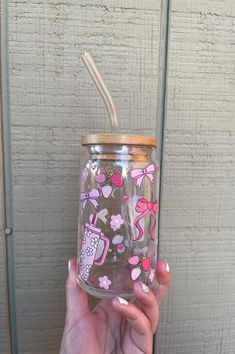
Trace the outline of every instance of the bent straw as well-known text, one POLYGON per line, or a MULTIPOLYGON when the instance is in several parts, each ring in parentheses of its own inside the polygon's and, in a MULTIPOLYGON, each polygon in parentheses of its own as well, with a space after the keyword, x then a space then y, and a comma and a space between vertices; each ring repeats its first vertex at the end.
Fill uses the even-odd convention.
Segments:
POLYGON ((90 75, 100 94, 104 102, 108 115, 110 123, 110 125, 112 130, 116 130, 118 127, 118 123, 116 109, 113 100, 109 91, 104 81, 101 76, 97 67, 92 57, 89 52, 85 52, 82 56, 82 59, 85 66, 90 75))

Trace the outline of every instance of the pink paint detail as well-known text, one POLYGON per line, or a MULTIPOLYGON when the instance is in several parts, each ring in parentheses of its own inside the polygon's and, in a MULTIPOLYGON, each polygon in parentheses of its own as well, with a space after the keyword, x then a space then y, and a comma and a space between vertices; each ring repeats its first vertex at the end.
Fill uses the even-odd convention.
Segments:
POLYGON ((102 256, 100 260, 98 262, 98 260, 93 263, 96 265, 102 265, 104 262, 109 249, 109 239, 106 237, 102 235, 101 234, 100 239, 105 241, 105 248, 104 248, 102 256))
POLYGON ((108 252, 109 246, 109 240, 102 234, 100 229, 95 227, 94 225, 85 224, 83 233, 82 242, 81 253, 79 263, 80 274, 83 279, 87 281, 90 273, 90 269, 93 265, 102 265, 104 262, 108 252), (101 257, 98 259, 96 259, 96 255, 99 244, 99 240, 104 240, 104 246, 101 257))
POLYGON ((136 280, 140 275, 141 274, 141 270, 138 268, 134 268, 131 273, 131 276, 132 280, 136 280))
MULTIPOLYGON (((106 217, 108 213, 108 210, 107 209, 104 209, 100 210, 100 211, 96 213, 96 220, 100 219, 102 222, 106 224, 107 223, 107 219, 106 217)), ((92 222, 94 214, 93 214, 89 216, 89 220, 93 225, 94 223, 92 222)))
POLYGON ((90 279, 89 282, 90 285, 94 286, 96 284, 96 280, 94 279, 90 279))
POLYGON ((128 263, 132 265, 137 265, 140 259, 138 256, 134 256, 128 259, 128 263))
POLYGON ((104 183, 106 179, 105 175, 106 174, 102 173, 98 175, 95 180, 96 180, 97 183, 104 183))
POLYGON ((94 225, 96 224, 97 217, 97 213, 95 211, 92 217, 91 224, 94 225))
POLYGON ((144 271, 147 272, 148 272, 150 268, 150 264, 151 262, 149 257, 146 257, 146 259, 145 257, 141 263, 141 266, 144 271))
POLYGON ((121 251, 124 249, 124 245, 123 244, 119 244, 117 247, 118 250, 121 251))
POLYGON ((141 169, 135 169, 131 170, 131 177, 136 180, 136 187, 141 187, 142 182, 145 176, 152 182, 153 182, 154 178, 153 174, 156 172, 155 166, 152 164, 151 164, 146 167, 147 168, 141 169))
POLYGON ((123 183, 123 177, 117 172, 115 172, 115 174, 114 172, 110 178, 110 180, 111 184, 112 184, 117 187, 119 188, 122 187, 123 183))
POLYGON ((103 197, 107 199, 111 195, 112 191, 112 187, 108 185, 107 186, 103 186, 102 189, 102 193, 103 197))
POLYGON ((89 201, 96 209, 98 205, 97 199, 99 198, 99 191, 96 189, 92 189, 90 192, 86 193, 82 192, 81 195, 82 209, 84 209, 86 205, 87 201, 89 201))
POLYGON ((124 223, 124 222, 120 214, 116 214, 118 215, 113 215, 111 216, 111 220, 110 224, 112 229, 115 231, 121 228, 121 227, 124 223))
POLYGON ((105 290, 109 289, 109 288, 112 283, 106 275, 102 276, 104 277, 99 277, 99 286, 102 288, 107 289, 105 290))
POLYGON ((129 196, 125 195, 124 197, 123 195, 123 199, 126 203, 129 199, 129 196))
POLYGON ((143 235, 143 230, 140 224, 139 223, 140 220, 150 213, 154 220, 154 224, 151 229, 150 228, 149 234, 151 241, 153 238, 153 232, 156 226, 156 216, 158 209, 158 200, 153 201, 155 202, 147 201, 147 200, 143 198, 139 198, 137 201, 137 202, 135 210, 141 214, 135 218, 134 223, 139 232, 137 239, 134 241, 136 241, 140 240, 143 235))

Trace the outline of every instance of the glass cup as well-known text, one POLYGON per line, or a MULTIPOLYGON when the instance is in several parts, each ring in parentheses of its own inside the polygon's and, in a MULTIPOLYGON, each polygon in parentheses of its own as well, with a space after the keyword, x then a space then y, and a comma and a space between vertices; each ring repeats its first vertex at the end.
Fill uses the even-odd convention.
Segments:
POLYGON ((133 288, 134 282, 140 281, 152 288, 156 282, 155 271, 157 256, 158 205, 159 191, 159 165, 153 158, 156 142, 155 137, 130 135, 100 135, 87 135, 82 137, 82 145, 86 147, 86 151, 83 156, 80 187, 80 198, 78 236, 78 282, 83 289, 92 295, 99 298, 112 298, 118 296, 128 299, 134 297, 133 288))

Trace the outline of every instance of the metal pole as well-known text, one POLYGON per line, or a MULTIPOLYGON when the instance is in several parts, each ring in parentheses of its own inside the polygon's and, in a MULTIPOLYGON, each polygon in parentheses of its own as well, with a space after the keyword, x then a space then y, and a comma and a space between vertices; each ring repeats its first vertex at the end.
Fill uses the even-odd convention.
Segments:
MULTIPOLYGON (((157 154, 157 158, 160 163, 161 170, 160 171, 160 181, 162 181, 163 161, 164 135, 165 112, 166 108, 167 96, 167 77, 168 55, 169 29, 170 0, 161 0, 161 8, 160 33, 159 56, 159 66, 158 89, 158 110, 157 114, 158 122, 157 138, 158 144, 157 154)), ((157 334, 154 337, 154 342, 153 353, 157 353, 158 351, 156 346, 157 342, 157 334)), ((160 184, 159 202, 161 207, 161 200, 162 182, 160 184)), ((159 258, 159 242, 157 252, 159 258)), ((160 208, 159 217, 162 210, 160 208)), ((158 234, 159 236, 159 229, 158 234)))
POLYGON ((8 55, 8 0, 2 0, 1 25, 1 64, 2 112, 2 133, 3 155, 3 191, 5 223, 5 227, 4 231, 6 242, 6 260, 7 282, 7 292, 9 308, 9 327, 11 343, 11 354, 18 354, 17 335, 16 309, 15 296, 14 258, 14 248, 13 225, 12 193, 12 176, 11 159, 12 155, 11 150, 11 131, 9 95, 9 78, 8 55))

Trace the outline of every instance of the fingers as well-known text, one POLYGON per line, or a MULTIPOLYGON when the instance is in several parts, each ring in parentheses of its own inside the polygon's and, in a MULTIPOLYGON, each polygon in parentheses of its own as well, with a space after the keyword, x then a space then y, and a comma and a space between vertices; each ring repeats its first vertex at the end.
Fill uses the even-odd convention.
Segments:
POLYGON ((150 322, 152 332, 153 334, 156 330, 157 326, 159 317, 159 308, 157 300, 155 295, 148 287, 148 286, 140 282, 134 285, 134 290, 136 297, 138 306, 139 306, 149 320, 150 322))
POLYGON ((169 266, 166 261, 162 260, 157 263, 156 271, 157 281, 157 286, 151 292, 148 286, 140 282, 134 285, 134 290, 136 297, 137 301, 136 302, 137 306, 141 309, 150 322, 152 332, 154 333, 156 330, 159 318, 159 305, 164 298, 168 290, 170 283, 171 279, 171 275, 169 271, 169 266))
POLYGON ((157 280, 157 284, 153 291, 155 294, 158 304, 160 304, 164 298, 168 290, 171 280, 171 274, 170 272, 168 263, 164 260, 161 260, 157 262, 156 273, 157 280))
POLYGON ((66 284, 66 302, 67 306, 66 317, 66 321, 68 321, 70 325, 72 325, 81 318, 85 316, 90 312, 89 308, 87 295, 85 291, 82 290, 78 284, 77 279, 77 263, 76 259, 70 259, 68 265, 68 272, 69 272, 66 284))
POLYGON ((140 335, 145 334, 150 330, 150 325, 149 321, 142 311, 136 307, 133 303, 129 303, 129 302, 122 298, 119 297, 114 299, 112 303, 116 311, 122 316, 126 318, 132 328, 140 335))
POLYGON ((113 301, 113 305, 118 313, 126 318, 132 327, 137 333, 141 334, 146 333, 149 329, 153 334, 156 330, 159 318, 159 305, 164 298, 167 292, 171 279, 171 275, 169 270, 169 266, 165 260, 162 260, 157 263, 156 272, 157 281, 157 285, 151 292, 148 286, 140 282, 136 283, 134 286, 134 290, 136 298, 136 305, 129 303, 125 300, 121 298, 121 301, 116 299, 113 301))
POLYGON ((145 315, 135 304, 127 302, 124 298, 117 298, 113 299, 112 304, 117 313, 127 320, 127 321, 130 326, 125 328, 125 331, 129 331, 131 338, 135 344, 140 350, 142 352, 148 354, 152 352, 152 347, 153 337, 149 319, 145 315))

